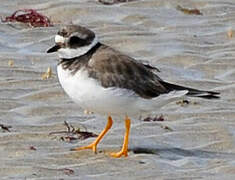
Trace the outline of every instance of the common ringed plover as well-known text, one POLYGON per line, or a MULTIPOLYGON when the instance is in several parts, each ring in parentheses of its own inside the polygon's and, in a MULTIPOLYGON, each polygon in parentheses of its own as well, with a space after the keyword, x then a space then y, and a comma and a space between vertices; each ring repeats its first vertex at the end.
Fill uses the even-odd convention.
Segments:
POLYGON ((94 32, 84 27, 76 25, 69 25, 60 29, 55 38, 55 45, 46 52, 49 53, 57 52, 60 59, 57 68, 58 77, 61 85, 67 94, 78 104, 83 108, 95 113, 103 114, 108 116, 106 126, 93 143, 87 146, 74 148, 74 150, 92 149, 95 153, 97 150, 97 145, 111 127, 113 122, 111 116, 115 115, 124 117, 126 130, 122 149, 116 153, 110 153, 114 157, 128 156, 128 140, 131 122, 130 117, 134 117, 154 111, 171 102, 183 97, 184 95, 196 97, 209 98, 218 98, 218 92, 199 90, 166 82, 156 75, 152 66, 144 64, 112 48, 99 42, 97 37, 94 32))

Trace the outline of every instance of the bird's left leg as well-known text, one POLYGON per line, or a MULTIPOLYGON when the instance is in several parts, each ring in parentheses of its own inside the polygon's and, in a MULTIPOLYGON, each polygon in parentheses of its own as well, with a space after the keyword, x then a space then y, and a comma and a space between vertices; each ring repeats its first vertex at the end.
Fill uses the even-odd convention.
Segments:
POLYGON ((121 151, 116 153, 111 153, 110 155, 115 158, 119 158, 119 157, 123 156, 127 157, 128 155, 128 147, 129 135, 131 123, 131 121, 126 115, 125 123, 126 131, 125 133, 123 145, 121 151))

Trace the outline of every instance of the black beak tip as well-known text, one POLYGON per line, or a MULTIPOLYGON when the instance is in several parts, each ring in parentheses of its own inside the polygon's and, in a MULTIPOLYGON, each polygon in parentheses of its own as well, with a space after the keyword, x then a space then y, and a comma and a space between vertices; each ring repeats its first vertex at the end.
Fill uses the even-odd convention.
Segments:
POLYGON ((56 45, 52 47, 45 52, 50 53, 52 53, 57 51, 61 48, 60 47, 59 45, 56 45))
POLYGON ((51 48, 47 50, 46 53, 51 53, 51 48))

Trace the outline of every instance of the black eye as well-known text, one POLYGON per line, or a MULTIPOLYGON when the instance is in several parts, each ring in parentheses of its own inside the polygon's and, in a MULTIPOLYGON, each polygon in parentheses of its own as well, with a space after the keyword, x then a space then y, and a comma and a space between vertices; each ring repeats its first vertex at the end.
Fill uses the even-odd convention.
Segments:
POLYGON ((83 46, 87 45, 87 44, 86 40, 80 38, 76 36, 72 36, 69 40, 69 44, 71 48, 74 48, 83 46))
POLYGON ((68 35, 68 31, 67 33, 66 29, 62 29, 62 30, 58 32, 58 35, 60 35, 64 37, 67 37, 68 35))

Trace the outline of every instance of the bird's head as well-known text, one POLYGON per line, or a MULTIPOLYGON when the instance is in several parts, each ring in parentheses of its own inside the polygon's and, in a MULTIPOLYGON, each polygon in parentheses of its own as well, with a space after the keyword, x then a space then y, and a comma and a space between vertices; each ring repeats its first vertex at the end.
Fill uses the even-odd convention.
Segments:
POLYGON ((55 45, 46 51, 49 53, 57 52, 60 58, 68 59, 76 57, 83 55, 87 52, 94 46, 98 43, 97 39, 94 32, 84 27, 76 25, 68 25, 59 30, 55 37, 55 45))

